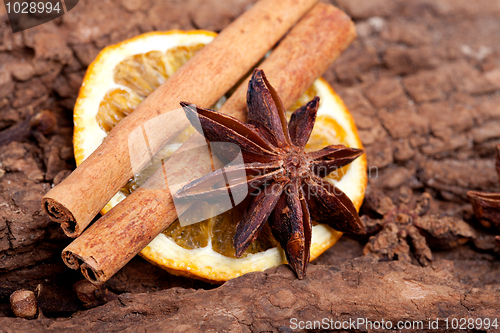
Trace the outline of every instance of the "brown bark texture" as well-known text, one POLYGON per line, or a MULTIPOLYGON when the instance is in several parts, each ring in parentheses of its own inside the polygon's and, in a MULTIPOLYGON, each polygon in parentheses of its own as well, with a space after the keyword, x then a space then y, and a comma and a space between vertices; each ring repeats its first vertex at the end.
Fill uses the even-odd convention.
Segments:
MULTIPOLYGON (((307 331, 297 326, 305 328, 308 322, 319 321, 323 326, 325 317, 328 323, 363 320, 391 322, 394 328, 400 322, 410 321, 414 328, 405 331, 412 332, 428 331, 430 321, 439 320, 437 328, 432 332, 450 332, 452 318, 497 318, 500 305, 499 290, 480 291, 463 287, 458 278, 452 262, 444 260, 424 269, 404 262, 380 262, 366 257, 348 261, 339 266, 311 266, 306 279, 297 280, 294 273, 285 265, 262 272, 251 273, 230 281, 214 290, 189 290, 176 288, 152 293, 121 294, 116 300, 99 307, 85 311, 63 320, 40 318, 36 321, 29 321, 18 318, 0 318, 0 325, 4 332, 16 332, 28 330, 32 332, 57 332, 62 331, 85 332, 89 331, 166 332, 206 332, 212 330, 218 332, 276 332, 307 331), (449 318, 447 331, 444 318, 449 318)), ((361 331, 376 331, 389 332, 392 330, 371 330, 367 323, 355 327, 361 331)), ((316 326, 316 331, 320 331, 321 327, 316 326)))

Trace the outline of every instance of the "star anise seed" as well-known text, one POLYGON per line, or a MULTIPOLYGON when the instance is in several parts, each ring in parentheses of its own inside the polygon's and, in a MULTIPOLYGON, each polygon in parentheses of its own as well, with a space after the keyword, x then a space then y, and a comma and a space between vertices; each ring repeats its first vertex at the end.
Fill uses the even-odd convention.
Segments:
MULTIPOLYGON (((212 110, 201 108, 185 102, 181 103, 188 118, 196 129, 210 142, 235 143, 240 149, 245 164, 229 166, 202 177, 186 185, 174 195, 176 199, 197 200, 216 200, 228 191, 225 184, 220 182, 222 172, 229 179, 233 177, 229 191, 234 195, 240 193, 247 193, 248 189, 256 189, 252 194, 250 201, 242 218, 237 225, 234 243, 237 257, 241 256, 253 241, 257 238, 262 227, 267 220, 274 236, 285 252, 289 264, 300 279, 304 278, 309 260, 312 231, 311 219, 317 222, 326 224, 338 231, 352 233, 364 233, 364 227, 352 202, 340 189, 321 178, 329 173, 350 163, 363 153, 361 149, 348 148, 342 145, 332 145, 315 152, 305 152, 304 147, 309 138, 313 128, 319 104, 319 97, 315 98, 294 112, 288 124, 282 102, 274 89, 269 83, 262 70, 255 69, 247 91, 248 123, 241 122, 234 118, 212 110), (243 170, 248 177, 237 177, 243 170)), ((224 162, 230 162, 240 153, 239 149, 221 149, 214 152, 224 162)))

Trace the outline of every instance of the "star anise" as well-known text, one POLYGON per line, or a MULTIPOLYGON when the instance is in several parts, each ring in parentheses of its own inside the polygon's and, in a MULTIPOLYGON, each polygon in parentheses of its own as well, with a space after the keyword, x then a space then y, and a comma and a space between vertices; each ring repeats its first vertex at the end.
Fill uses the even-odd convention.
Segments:
MULTIPOLYGON (((467 194, 472 205, 475 215, 485 227, 494 227, 500 231, 500 193, 492 193, 473 191, 469 191, 467 194)), ((496 150, 496 170, 500 181, 500 145, 497 145, 496 150)))
POLYGON ((428 214, 432 197, 428 193, 424 193, 418 198, 414 197, 411 188, 402 187, 398 199, 399 203, 395 204, 391 199, 380 192, 368 193, 365 202, 364 209, 368 214, 363 215, 361 219, 367 230, 367 234, 372 235, 365 246, 364 255, 371 255, 383 260, 398 260, 410 262, 412 252, 422 266, 427 266, 433 259, 431 249, 449 249, 464 243, 475 237, 476 233, 466 222, 451 216, 442 216, 434 214, 428 214), (380 216, 381 218, 371 218, 367 215, 380 216))
MULTIPOLYGON (((497 232, 500 232, 500 193, 492 193, 473 191, 469 191, 467 194, 472 205, 475 216, 485 228, 495 228, 497 232)), ((496 170, 500 182, 500 144, 496 146, 496 170)), ((496 246, 500 251, 500 236, 495 236, 496 246)))
POLYGON ((210 142, 235 143, 240 149, 219 149, 215 153, 224 162, 232 161, 241 149, 244 164, 229 166, 202 177, 185 186, 174 195, 177 200, 216 200, 223 193, 227 193, 226 184, 220 184, 221 174, 232 181, 229 190, 232 194, 251 192, 249 204, 236 228, 236 233, 233 240, 237 258, 241 256, 253 241, 257 238, 262 227, 267 220, 274 236, 285 252, 289 264, 300 279, 304 278, 309 260, 312 228, 311 219, 319 223, 324 223, 341 232, 363 233, 364 229, 357 212, 348 196, 335 186, 321 178, 332 171, 349 164, 363 153, 361 149, 348 148, 342 145, 332 145, 315 152, 305 152, 304 148, 309 138, 314 125, 319 104, 319 97, 315 98, 294 112, 288 124, 282 102, 262 71, 256 68, 250 81, 247 94, 248 116, 248 123, 243 123, 232 117, 215 111, 194 106, 185 102, 181 103, 188 118, 196 129, 210 142), (248 177, 237 177, 244 171, 248 177))

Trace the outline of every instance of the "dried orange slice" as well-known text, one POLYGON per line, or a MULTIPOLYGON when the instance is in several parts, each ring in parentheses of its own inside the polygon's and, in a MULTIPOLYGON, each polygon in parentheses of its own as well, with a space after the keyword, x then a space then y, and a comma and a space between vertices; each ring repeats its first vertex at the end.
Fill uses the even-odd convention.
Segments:
MULTIPOLYGON (((104 49, 88 69, 74 109, 75 132, 74 137, 75 158, 78 165, 95 150, 114 126, 127 115, 131 113, 140 102, 200 49, 215 37, 215 33, 204 31, 172 31, 145 34, 104 49)), ((232 240, 237 222, 242 214, 237 208, 199 223, 182 228, 177 220, 140 252, 142 257, 176 275, 184 275, 215 282, 224 281, 252 271, 259 271, 285 263, 286 259, 283 252, 266 226, 259 237, 241 258, 235 258, 232 240)), ((331 144, 344 144, 349 147, 362 148, 354 122, 343 102, 325 80, 319 78, 294 105, 289 113, 318 94, 321 100, 316 123, 306 149, 316 150, 331 144)), ((361 205, 367 180, 366 175, 366 160, 364 155, 349 165, 326 177, 346 193, 358 209, 361 205)), ((313 228, 311 251, 311 261, 317 257, 336 242, 342 234, 324 225, 316 224, 313 228)), ((127 184, 103 209, 103 214, 122 200, 156 169, 153 165, 127 184)), ((158 157, 158 161, 169 157, 194 129, 189 127, 177 137, 158 157)), ((214 108, 225 102, 223 98, 214 108)))

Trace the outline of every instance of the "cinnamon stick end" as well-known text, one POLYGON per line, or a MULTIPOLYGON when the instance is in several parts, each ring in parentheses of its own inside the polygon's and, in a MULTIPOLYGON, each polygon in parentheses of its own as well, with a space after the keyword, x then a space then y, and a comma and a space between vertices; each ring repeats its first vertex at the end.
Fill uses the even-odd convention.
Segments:
POLYGON ((71 243, 67 248, 63 250, 62 255, 63 262, 70 268, 75 270, 80 268, 81 272, 87 280, 93 284, 98 286, 103 284, 108 279, 103 271, 97 268, 98 264, 93 257, 82 257, 76 254, 71 248, 71 243))
POLYGON ((79 226, 76 222, 76 220, 73 215, 65 206, 53 199, 49 197, 44 197, 42 200, 42 207, 52 220, 60 224, 64 232, 68 237, 75 238, 79 236, 81 232, 79 226))
POLYGON ((80 261, 78 257, 70 250, 64 249, 61 255, 64 263, 70 268, 75 270, 79 268, 80 266, 80 261))
POLYGON ((83 263, 80 268, 81 268, 81 271, 85 278, 93 284, 98 286, 103 284, 109 278, 107 278, 102 270, 99 270, 93 267, 87 263, 83 263))

